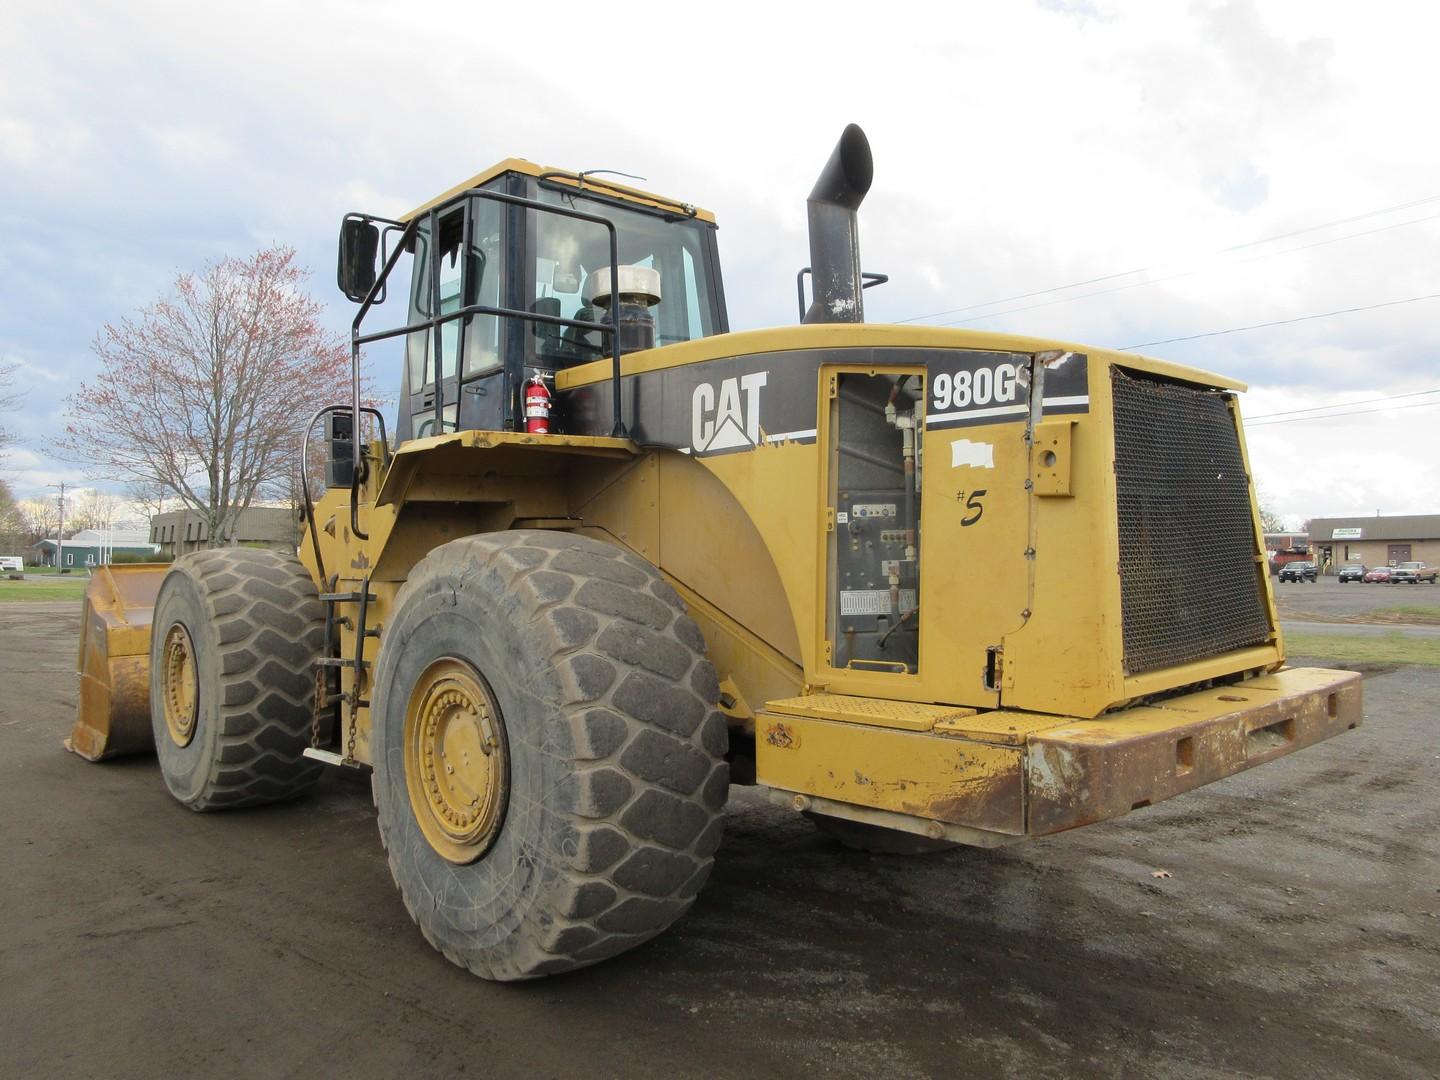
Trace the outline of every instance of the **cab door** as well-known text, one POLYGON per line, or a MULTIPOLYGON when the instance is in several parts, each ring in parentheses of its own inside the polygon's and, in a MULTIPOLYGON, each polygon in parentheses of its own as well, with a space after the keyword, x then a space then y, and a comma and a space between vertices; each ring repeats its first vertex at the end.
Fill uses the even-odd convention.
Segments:
MULTIPOLYGON (((408 334, 400 438, 417 438, 469 428, 497 427, 503 395, 500 317, 481 312, 408 334), (438 395, 436 355, 439 346, 438 395)), ((411 324, 430 319, 432 311, 443 316, 477 304, 499 307, 503 265, 500 204, 491 200, 469 199, 449 211, 430 216, 417 227, 412 275, 411 324)))

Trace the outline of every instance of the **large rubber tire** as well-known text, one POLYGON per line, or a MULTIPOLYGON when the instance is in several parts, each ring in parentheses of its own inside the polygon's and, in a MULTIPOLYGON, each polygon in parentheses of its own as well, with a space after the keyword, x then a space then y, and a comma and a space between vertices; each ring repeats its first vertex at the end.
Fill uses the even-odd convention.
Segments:
POLYGON ((418 564, 397 598, 395 615, 383 631, 374 691, 374 788, 381 834, 402 900, 428 941, 450 960, 487 979, 514 980, 568 971, 604 960, 656 936, 688 909, 711 871, 728 790, 727 735, 714 670, 705 656, 704 641, 678 595, 649 564, 611 545, 568 533, 518 530, 459 539, 437 548, 418 564), (497 835, 476 861, 462 864, 442 858, 420 830, 407 789, 404 730, 407 705, 418 680, 441 657, 465 661, 483 678, 498 709, 508 752, 508 802, 497 835))
POLYGON ((852 850, 873 854, 894 855, 917 855, 948 851, 960 846, 957 842, 931 838, 869 824, 812 813, 805 814, 821 833, 852 850))
POLYGON ((301 755, 310 742, 315 664, 324 643, 324 610, 309 575, 294 556, 262 549, 224 548, 187 554, 176 561, 162 580, 154 611, 151 646, 151 720, 161 771, 168 789, 179 802, 196 811, 255 806, 290 799, 306 791, 316 782, 322 766, 301 755), (164 720, 164 653, 168 635, 176 625, 184 627, 193 646, 196 710, 193 734, 185 746, 178 745, 164 720))

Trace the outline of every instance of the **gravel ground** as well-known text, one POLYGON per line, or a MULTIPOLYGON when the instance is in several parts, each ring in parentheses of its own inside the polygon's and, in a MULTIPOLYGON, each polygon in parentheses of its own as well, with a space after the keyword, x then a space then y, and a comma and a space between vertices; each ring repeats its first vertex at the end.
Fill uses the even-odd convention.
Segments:
POLYGON ((997 852, 965 850, 908 859, 850 854, 794 816, 736 788, 715 875, 693 912, 655 943, 596 969, 527 985, 488 985, 451 966, 427 947, 402 910, 379 847, 365 776, 331 773, 309 800, 268 810, 197 816, 169 799, 152 758, 94 766, 60 750, 74 711, 75 604, 0 607, 0 1041, 0 1076, 20 1077, 291 1076, 885 1076, 1408 1077, 1440 1075, 1440 743, 1436 736, 1440 668, 1412 667, 1367 678, 1367 725, 1328 743, 1112 823, 997 852))
MULTIPOLYGON (((1321 577, 1317 582, 1289 583, 1281 584, 1272 577, 1272 582, 1279 612, 1283 621, 1344 618, 1360 616, 1373 612, 1401 606, 1431 607, 1440 612, 1440 586, 1425 583, 1416 585, 1379 583, 1340 583, 1333 577, 1321 577)), ((1405 620, 1403 615, 1394 618, 1405 620)))

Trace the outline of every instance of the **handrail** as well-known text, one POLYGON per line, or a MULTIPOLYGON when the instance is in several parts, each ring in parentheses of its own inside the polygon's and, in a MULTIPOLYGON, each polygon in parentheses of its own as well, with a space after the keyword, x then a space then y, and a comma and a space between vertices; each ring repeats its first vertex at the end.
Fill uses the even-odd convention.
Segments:
MULTIPOLYGON (((329 413, 349 412, 353 418, 356 414, 347 405, 332 405, 321 408, 313 415, 306 426, 302 435, 300 466, 300 477, 306 523, 310 532, 319 577, 322 582, 327 580, 317 534, 313 503, 309 489, 307 471, 309 438, 316 422, 329 413)), ((352 419, 351 528, 360 538, 368 538, 367 534, 360 533, 358 529, 357 501, 358 487, 356 480, 358 472, 354 465, 354 448, 361 444, 359 425, 352 419)), ((363 405, 359 411, 374 416, 379 426, 381 445, 381 465, 387 467, 390 457, 387 434, 383 414, 377 409, 363 405)))
MULTIPOLYGON (((807 309, 804 286, 804 279, 807 274, 811 274, 813 269, 809 266, 805 266, 797 274, 797 293, 800 321, 804 322, 807 309)), ((862 290, 887 283, 890 275, 878 272, 862 272, 862 290)))
MULTIPOLYGON (((448 313, 440 314, 439 281, 440 257, 438 229, 440 213, 465 199, 480 198, 597 224, 608 230, 611 282, 619 282, 618 232, 613 222, 602 216, 506 193, 470 188, 426 213, 431 233, 429 260, 432 311, 428 318, 393 329, 360 334, 361 323, 380 295, 402 252, 412 246, 420 218, 404 223, 372 216, 370 220, 397 227, 403 224, 404 230, 360 306, 351 328, 352 354, 351 416, 361 414, 359 383, 359 354, 361 345, 429 329, 434 334, 435 432, 444 432, 444 395, 442 327, 445 323, 479 314, 562 326, 610 334, 612 367, 611 378, 613 417, 612 437, 623 438, 627 435, 622 409, 619 316, 619 302, 612 296, 608 323, 568 318, 499 306, 473 304, 448 313)), ((358 436, 352 448, 352 530, 359 539, 369 538, 358 526, 358 492, 364 464, 358 436)), ((457 340, 457 377, 463 363, 462 340, 457 340)))

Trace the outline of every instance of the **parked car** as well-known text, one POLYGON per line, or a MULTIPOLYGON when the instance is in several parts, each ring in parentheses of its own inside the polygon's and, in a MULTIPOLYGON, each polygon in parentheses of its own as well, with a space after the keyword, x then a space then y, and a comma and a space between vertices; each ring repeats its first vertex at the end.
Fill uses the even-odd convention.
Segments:
POLYGON ((1337 578, 1340 584, 1353 581, 1358 582, 1363 581, 1368 568, 1360 564, 1345 564, 1338 569, 1337 578))
POLYGON ((1367 583, 1384 583, 1391 580, 1392 568, 1385 566, 1382 566, 1373 568, 1365 573, 1362 580, 1367 583))
POLYGON ((1296 561, 1287 563, 1281 567, 1279 574, 1280 583, 1291 582, 1316 582, 1318 578, 1318 570, 1315 563, 1309 562, 1296 561))
POLYGON ((1440 573, 1436 568, 1427 566, 1424 562, 1414 561, 1406 561, 1398 564, 1392 571, 1390 583, 1405 583, 1416 584, 1423 582, 1435 584, 1440 573))

